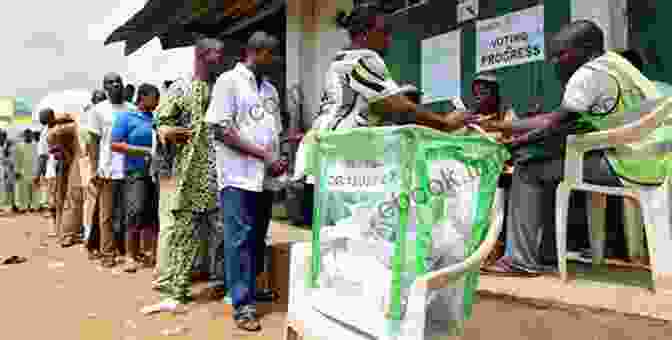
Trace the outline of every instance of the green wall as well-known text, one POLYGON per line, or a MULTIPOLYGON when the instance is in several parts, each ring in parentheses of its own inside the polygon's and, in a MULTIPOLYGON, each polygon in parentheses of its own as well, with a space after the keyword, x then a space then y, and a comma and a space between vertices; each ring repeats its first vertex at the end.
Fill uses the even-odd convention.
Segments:
POLYGON ((644 66, 644 74, 652 80, 662 81, 672 83, 672 44, 669 43, 666 35, 670 25, 668 21, 669 17, 672 12, 672 1, 668 0, 630 0, 629 4, 630 16, 629 46, 641 49, 646 55, 648 62, 644 66))
MULTIPOLYGON (((560 104, 562 90, 560 83, 555 77, 553 68, 550 64, 543 62, 537 62, 503 68, 496 71, 501 86, 501 92, 507 102, 512 103, 518 112, 526 111, 529 104, 530 97, 538 96, 543 97, 545 110, 552 110, 560 104)), ((411 82, 421 88, 421 42, 424 38, 418 30, 395 27, 396 31, 393 36, 393 45, 386 58, 388 66, 394 78, 401 82, 411 82)), ((471 22, 462 25, 462 95, 469 98, 471 93, 470 85, 475 75, 476 65, 475 55, 476 47, 476 40, 475 23, 471 22)), ((547 38, 570 20, 570 0, 565 0, 545 1, 545 16, 544 21, 547 38)), ((520 0, 499 0, 494 3, 495 8, 488 11, 497 16, 506 14, 521 9, 520 0)), ((429 106, 435 111, 444 111, 448 107, 443 103, 434 103, 429 106)))

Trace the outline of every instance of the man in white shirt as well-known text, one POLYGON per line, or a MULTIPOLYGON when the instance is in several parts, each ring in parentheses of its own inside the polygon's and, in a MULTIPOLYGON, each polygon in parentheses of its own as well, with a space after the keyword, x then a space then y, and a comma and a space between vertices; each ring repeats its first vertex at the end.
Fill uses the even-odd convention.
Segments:
POLYGON ((277 39, 263 32, 257 32, 252 35, 245 49, 244 61, 219 77, 213 89, 212 101, 206 115, 206 121, 212 126, 215 136, 220 209, 223 217, 224 231, 225 272, 235 311, 233 316, 237 326, 245 331, 257 331, 261 329, 256 313, 256 292, 257 256, 264 253, 257 248, 268 229, 268 223, 258 219, 258 207, 264 187, 265 178, 269 175, 276 177, 285 172, 288 164, 278 159, 279 133, 272 103, 279 103, 277 91, 263 76, 264 70, 272 64, 272 50, 279 44, 277 39))
MULTIPOLYGON (((622 115, 627 111, 622 99, 640 102, 656 99, 642 91, 650 83, 624 59, 614 63, 612 58, 622 59, 604 49, 604 33, 595 23, 585 20, 579 20, 566 25, 551 39, 549 54, 556 69, 558 78, 565 87, 561 106, 553 111, 514 121, 486 122, 481 123, 486 129, 505 132, 514 136, 512 143, 516 164, 512 177, 507 226, 507 252, 490 270, 500 275, 529 276, 557 270, 542 254, 543 233, 552 233, 555 229, 555 208, 553 203, 558 183, 563 180, 566 136, 600 130, 600 123, 611 120, 620 126, 624 123, 622 115), (633 74, 627 74, 622 67, 633 70, 633 74), (641 81, 630 76, 635 74, 641 81)), ((615 169, 605 150, 597 150, 586 153, 583 163, 583 179, 590 184, 619 187, 625 179, 615 169)))
MULTIPOLYGON (((83 215, 83 238, 89 255, 89 259, 92 260, 99 258, 99 240, 97 231, 93 227, 95 221, 94 216, 97 206, 97 191, 91 183, 91 177, 94 169, 90 169, 91 163, 88 153, 85 153, 82 164, 83 180, 85 190, 84 192, 83 215)), ((92 91, 91 103, 84 108, 84 119, 87 119, 90 113, 96 105, 107 99, 107 95, 104 90, 97 89, 92 91)), ((88 138, 88 133, 82 133, 80 137, 88 138)), ((89 125, 84 120, 82 125, 89 125)), ((84 139, 82 144, 86 144, 84 139)))
POLYGON ((96 105, 87 115, 86 122, 83 126, 88 131, 87 150, 91 161, 92 181, 98 205, 98 214, 101 262, 102 267, 112 267, 116 265, 115 257, 120 249, 115 241, 114 225, 113 220, 114 199, 113 180, 123 178, 124 170, 124 155, 112 152, 111 147, 111 132, 116 113, 133 110, 133 106, 124 100, 123 91, 123 82, 121 76, 115 73, 110 73, 104 76, 103 87, 107 94, 108 99, 96 105))

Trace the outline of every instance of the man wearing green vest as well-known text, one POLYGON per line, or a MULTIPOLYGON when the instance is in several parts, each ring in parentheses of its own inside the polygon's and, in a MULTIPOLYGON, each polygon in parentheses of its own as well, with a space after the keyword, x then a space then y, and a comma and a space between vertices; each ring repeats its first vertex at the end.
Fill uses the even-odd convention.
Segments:
MULTIPOLYGON (((561 107, 552 113, 544 113, 525 119, 507 122, 486 122, 481 124, 486 129, 510 133, 515 136, 511 142, 516 164, 511 187, 511 199, 508 209, 507 256, 502 257, 490 270, 499 274, 532 275, 555 270, 555 266, 542 262, 540 247, 543 233, 553 233, 555 229, 555 191, 559 182, 563 179, 565 139, 567 135, 614 128, 639 119, 641 115, 629 112, 640 112, 640 103, 658 98, 658 93, 654 84, 643 76, 632 64, 618 54, 605 51, 603 31, 591 21, 581 20, 565 25, 552 39, 549 50, 551 59, 564 86, 564 92, 561 107)), ((628 181, 637 183, 658 184, 664 176, 664 166, 655 158, 636 155, 626 157, 619 149, 589 152, 584 161, 584 179, 592 184, 608 186, 619 186, 628 181)))

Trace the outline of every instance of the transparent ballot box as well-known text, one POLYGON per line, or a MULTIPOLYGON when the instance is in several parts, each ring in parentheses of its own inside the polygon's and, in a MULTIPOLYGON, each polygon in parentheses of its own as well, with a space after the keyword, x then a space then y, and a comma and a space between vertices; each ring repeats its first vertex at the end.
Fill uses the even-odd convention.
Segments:
POLYGON ((478 279, 478 271, 472 271, 441 288, 414 291, 414 281, 424 275, 461 262, 478 248, 488 231, 498 178, 509 154, 503 146, 480 136, 449 135, 432 129, 410 125, 395 127, 364 128, 318 133, 309 152, 310 172, 316 175, 313 234, 311 266, 308 282, 313 309, 350 327, 380 339, 416 339, 419 331, 428 339, 434 335, 461 334, 463 321, 470 315, 472 298, 478 279))

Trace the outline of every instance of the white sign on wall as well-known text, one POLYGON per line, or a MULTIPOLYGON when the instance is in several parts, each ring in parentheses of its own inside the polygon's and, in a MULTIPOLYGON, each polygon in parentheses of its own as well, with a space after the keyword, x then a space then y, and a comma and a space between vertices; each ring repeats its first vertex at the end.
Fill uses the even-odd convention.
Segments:
POLYGON ((461 96, 461 30, 456 30, 421 41, 421 85, 423 94, 422 103, 429 103, 448 100, 461 96))
POLYGON ((487 71, 509 66, 544 60, 544 5, 540 5, 502 16, 477 22, 476 29, 477 48, 476 55, 476 66, 477 72, 487 71))

